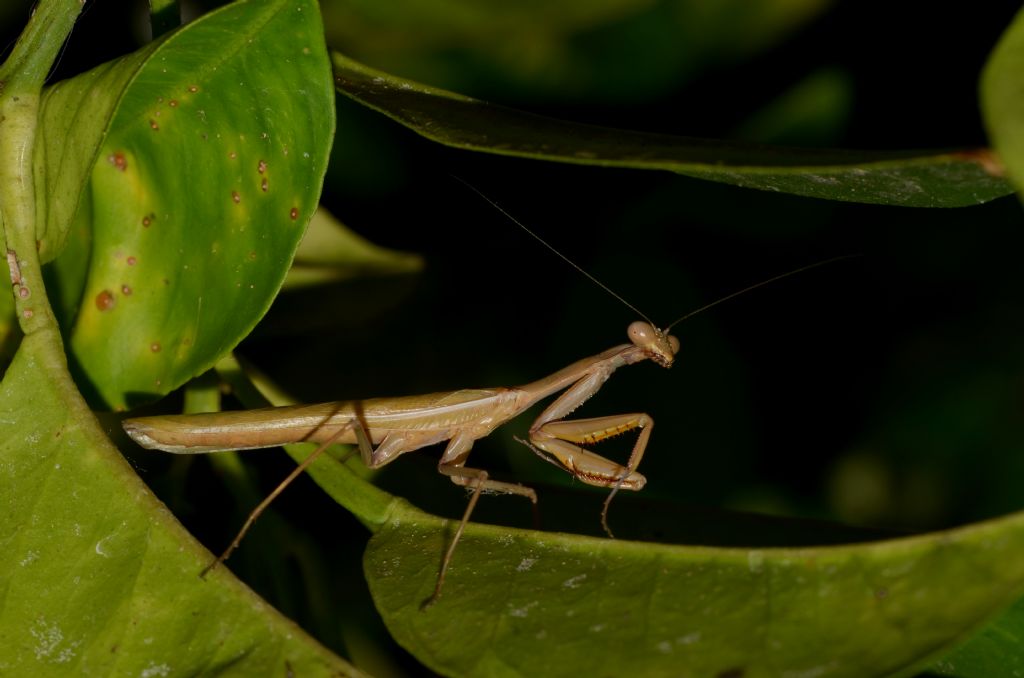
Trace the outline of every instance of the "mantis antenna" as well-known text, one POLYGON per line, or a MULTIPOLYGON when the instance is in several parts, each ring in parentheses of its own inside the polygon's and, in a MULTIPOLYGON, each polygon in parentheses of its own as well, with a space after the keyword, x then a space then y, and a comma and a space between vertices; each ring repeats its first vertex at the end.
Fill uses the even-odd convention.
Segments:
POLYGON ((775 276, 738 290, 685 314, 665 327, 662 332, 666 332, 679 323, 702 312, 729 300, 758 288, 780 280, 812 269, 843 260, 860 257, 862 254, 847 254, 833 257, 800 267, 775 276))
MULTIPOLYGON (((652 326, 658 327, 648 316, 609 287, 569 258, 513 216, 496 202, 474 186, 460 177, 451 175, 457 180, 476 193, 493 207, 528 234, 610 295, 629 308, 652 326)), ((862 254, 847 254, 833 257, 803 266, 777 275, 733 292, 683 315, 661 330, 665 335, 673 327, 679 323, 713 307, 761 287, 803 272, 843 260, 860 257, 862 254)))
POLYGON ((540 243, 583 275, 634 312, 653 326, 656 326, 649 317, 614 291, 557 249, 513 216, 497 203, 474 186, 457 176, 452 176, 477 194, 507 218, 540 243))

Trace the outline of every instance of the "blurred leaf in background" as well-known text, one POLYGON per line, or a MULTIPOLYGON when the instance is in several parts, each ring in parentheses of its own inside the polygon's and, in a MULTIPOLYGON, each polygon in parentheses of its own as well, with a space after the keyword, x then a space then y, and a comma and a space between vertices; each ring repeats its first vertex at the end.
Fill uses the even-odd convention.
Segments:
POLYGON ((731 0, 724 2, 684 0, 619 0, 509 3, 472 0, 376 2, 357 0, 329 0, 323 4, 329 44, 349 55, 393 73, 502 100, 534 100, 572 104, 630 102, 634 104, 661 97, 705 72, 736 63, 774 45, 817 16, 831 4, 828 0, 731 0))

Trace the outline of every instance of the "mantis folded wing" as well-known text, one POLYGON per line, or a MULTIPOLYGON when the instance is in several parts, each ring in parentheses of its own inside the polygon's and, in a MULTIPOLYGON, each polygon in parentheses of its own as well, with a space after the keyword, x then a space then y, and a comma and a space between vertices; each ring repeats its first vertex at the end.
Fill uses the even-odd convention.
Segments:
POLYGON ((402 454, 445 441, 447 445, 437 468, 455 483, 473 489, 473 494, 443 561, 434 594, 425 604, 437 600, 455 547, 482 491, 522 495, 536 503, 536 492, 523 485, 492 480, 485 470, 465 466, 473 443, 544 398, 565 391, 541 413, 530 428, 528 446, 541 457, 560 466, 586 484, 612 488, 602 510, 602 524, 608 535, 607 512, 610 501, 618 489, 641 490, 647 480, 636 470, 643 456, 654 421, 643 412, 574 420, 564 419, 598 391, 617 368, 649 359, 666 368, 671 366, 680 344, 676 338, 646 322, 636 321, 627 328, 630 342, 576 362, 544 378, 519 387, 460 390, 423 395, 217 413, 133 418, 122 423, 128 434, 143 447, 185 454, 234 449, 253 449, 307 441, 322 444, 253 511, 231 545, 204 573, 225 560, 263 509, 333 442, 358 443, 363 462, 372 469, 386 465, 402 454), (641 430, 625 467, 580 447, 637 428, 641 430))

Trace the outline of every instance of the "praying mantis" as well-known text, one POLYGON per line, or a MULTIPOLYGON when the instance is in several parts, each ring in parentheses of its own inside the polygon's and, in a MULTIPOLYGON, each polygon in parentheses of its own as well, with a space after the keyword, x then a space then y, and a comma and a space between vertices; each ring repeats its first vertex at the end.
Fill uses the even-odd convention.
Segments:
POLYGON ((687 314, 662 329, 476 189, 469 186, 509 219, 644 318, 627 326, 628 342, 575 362, 543 378, 520 386, 457 390, 421 395, 212 413, 143 417, 124 420, 123 429, 142 447, 181 454, 274 447, 294 442, 313 442, 321 444, 254 509, 229 547, 200 574, 204 575, 228 558, 256 519, 276 497, 333 443, 357 444, 363 463, 370 468, 380 468, 406 453, 447 441, 437 471, 473 491, 461 520, 442 561, 433 595, 423 603, 426 608, 438 599, 456 547, 482 492, 515 494, 537 503, 536 491, 523 485, 491 479, 487 470, 466 466, 473 444, 540 401, 562 392, 533 422, 523 443, 540 457, 559 466, 585 484, 611 489, 601 510, 601 524, 608 536, 613 536, 606 519, 611 500, 620 489, 639 491, 647 481, 637 470, 647 448, 654 421, 647 413, 638 412, 579 419, 566 418, 597 392, 618 368, 650 360, 664 369, 672 366, 681 342, 669 333, 673 326, 703 310, 773 281, 846 257, 838 257, 799 268, 732 293, 687 314), (636 429, 640 430, 626 464, 619 464, 582 447, 636 429))

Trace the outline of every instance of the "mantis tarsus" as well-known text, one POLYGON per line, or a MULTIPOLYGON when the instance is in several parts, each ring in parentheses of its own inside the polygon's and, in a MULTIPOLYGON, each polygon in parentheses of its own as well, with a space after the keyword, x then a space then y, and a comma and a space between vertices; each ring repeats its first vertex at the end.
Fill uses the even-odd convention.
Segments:
MULTIPOLYGON (((492 480, 486 471, 465 466, 473 443, 543 399, 564 391, 540 414, 529 429, 527 446, 541 457, 560 466, 584 483, 611 489, 603 505, 600 522, 611 537, 607 521, 609 503, 619 489, 641 490, 647 481, 637 470, 647 446, 654 420, 642 412, 573 420, 564 419, 596 393, 617 368, 647 360, 670 368, 681 345, 667 330, 677 323, 716 304, 776 280, 836 260, 830 259, 779 275, 736 292, 692 312, 660 330, 649 320, 632 322, 627 331, 630 342, 576 362, 544 378, 518 387, 459 390, 422 395, 216 413, 146 417, 126 420, 123 425, 130 436, 143 447, 187 454, 223 450, 274 447, 298 441, 321 443, 250 515, 229 547, 202 574, 225 560, 269 503, 333 443, 356 443, 367 467, 380 468, 405 453, 448 440, 437 469, 455 483, 474 490, 443 559, 433 594, 424 604, 429 605, 438 599, 455 549, 482 491, 522 495, 537 503, 535 491, 523 485, 492 480), (581 447, 633 429, 641 430, 625 465, 621 465, 581 447)), ((495 203, 483 196, 505 215, 636 312, 635 308, 551 247, 495 203)))

